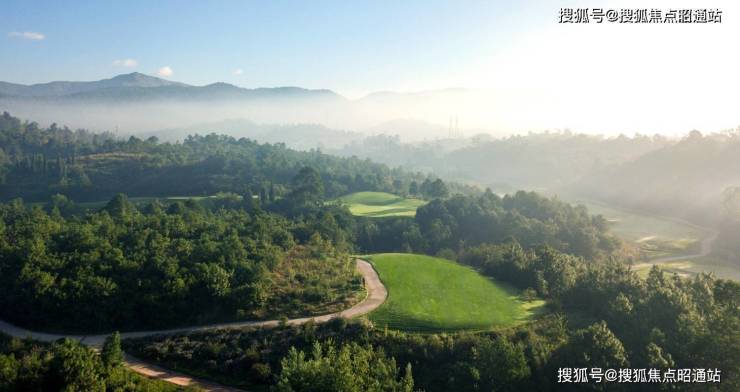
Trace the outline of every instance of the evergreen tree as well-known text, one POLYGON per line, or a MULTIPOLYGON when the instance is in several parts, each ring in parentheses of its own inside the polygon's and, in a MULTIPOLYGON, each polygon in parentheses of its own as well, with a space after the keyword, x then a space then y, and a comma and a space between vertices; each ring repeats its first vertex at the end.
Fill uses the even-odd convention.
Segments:
POLYGON ((438 179, 431 183, 429 191, 429 196, 433 198, 444 198, 449 195, 449 191, 445 183, 440 179, 438 179))
POLYGON ((412 181, 409 186, 409 194, 413 196, 418 195, 419 191, 418 184, 416 181, 412 181))
POLYGON ((105 391, 105 381, 101 364, 98 360, 96 354, 91 350, 70 339, 66 339, 54 345, 54 357, 51 364, 51 384, 54 390, 58 390, 72 392, 101 392, 105 391))
POLYGON ((121 348, 121 339, 120 335, 117 331, 105 339, 101 352, 101 358, 104 366, 108 369, 114 368, 120 366, 123 362, 123 352, 121 348))
POLYGON ((103 209, 109 213, 112 217, 117 218, 121 218, 126 217, 133 213, 135 208, 130 202, 125 194, 119 193, 114 196, 106 205, 103 209))

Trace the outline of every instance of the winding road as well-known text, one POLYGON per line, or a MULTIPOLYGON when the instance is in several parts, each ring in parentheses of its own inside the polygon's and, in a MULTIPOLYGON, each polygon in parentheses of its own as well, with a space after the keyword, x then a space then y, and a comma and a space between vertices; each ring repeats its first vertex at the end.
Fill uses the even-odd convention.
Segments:
MULTIPOLYGON (((317 323, 322 323, 338 317, 351 318, 366 314, 380 306, 385 300, 388 294, 377 273, 369 262, 356 258, 357 270, 363 276, 367 293, 367 297, 359 303, 344 311, 312 317, 297 318, 288 320, 289 325, 298 325, 313 320, 317 323)), ((151 378, 160 379, 181 386, 196 386, 206 391, 216 392, 239 391, 241 390, 220 385, 204 380, 198 379, 173 371, 163 368, 126 354, 125 365, 135 372, 151 378)), ((121 333, 121 338, 137 338, 155 335, 166 335, 220 329, 235 329, 247 327, 274 327, 279 325, 279 320, 266 320, 264 321, 244 321, 162 330, 130 332, 121 333)), ((31 331, 0 320, 0 331, 8 335, 19 338, 25 338, 29 337, 35 340, 51 342, 65 337, 75 339, 88 346, 99 349, 109 334, 89 335, 71 335, 53 334, 31 331)))

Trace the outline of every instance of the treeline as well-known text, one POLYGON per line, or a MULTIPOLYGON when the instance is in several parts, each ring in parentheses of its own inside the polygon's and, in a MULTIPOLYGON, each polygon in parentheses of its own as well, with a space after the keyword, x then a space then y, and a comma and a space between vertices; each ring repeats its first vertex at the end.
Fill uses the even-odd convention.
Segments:
POLYGON ((46 344, 28 340, 21 340, 0 334, 0 392, 87 391, 91 392, 138 391, 159 392, 196 391, 196 388, 183 388, 161 381, 148 379, 133 373, 122 366, 123 357, 120 345, 120 336, 115 334, 107 339, 99 354, 73 340, 65 339, 50 344, 46 344))
MULTIPOLYGON (((236 139, 222 135, 190 136, 181 143, 160 143, 155 136, 142 140, 132 136, 126 140, 114 139, 110 133, 96 134, 81 130, 73 131, 53 125, 45 130, 34 123, 23 122, 5 112, 0 119, 0 199, 7 200, 18 197, 31 201, 44 201, 54 194, 61 193, 77 201, 96 201, 108 199, 117 193, 125 193, 131 196, 201 196, 224 192, 255 195, 272 192, 276 199, 290 192, 290 182, 302 168, 309 166, 318 171, 323 181, 327 198, 332 198, 356 191, 385 191, 397 193, 407 192, 413 181, 422 185, 428 176, 396 169, 357 158, 341 158, 327 155, 315 150, 303 152, 289 149, 283 144, 260 144, 248 139, 236 139)), ((474 192, 474 188, 456 184, 448 184, 452 192, 474 192)))
POLYGON ((674 143, 666 137, 658 135, 651 136, 643 135, 608 137, 574 133, 567 131, 532 133, 496 139, 487 134, 483 134, 464 139, 446 139, 430 142, 404 143, 396 136, 379 135, 365 138, 362 142, 349 144, 343 148, 334 150, 338 155, 366 157, 381 163, 434 173, 442 177, 469 180, 492 187, 497 191, 508 192, 524 189, 561 189, 602 168, 615 166, 674 143))
POLYGON ((572 189, 584 195, 628 208, 651 211, 661 215, 676 216, 706 224, 714 224, 724 219, 727 211, 722 209, 725 199, 725 192, 740 184, 740 174, 736 169, 740 164, 740 129, 703 135, 700 131, 693 131, 687 136, 677 142, 645 154, 633 160, 620 165, 604 166, 581 179, 572 189))
POLYGON ((58 206, 68 206, 60 196, 44 210, 39 206, 28 206, 19 201, 0 205, 0 318, 34 328, 72 330, 85 332, 118 329, 153 328, 245 318, 279 317, 330 311, 348 306, 362 286, 335 220, 327 213, 302 216, 293 220, 261 210, 252 200, 231 202, 248 204, 240 208, 215 208, 211 211, 192 199, 165 204, 155 201, 136 208, 124 195, 118 195, 99 211, 83 215, 63 216, 58 206))
POLYGON ((588 390, 599 389, 619 391, 635 390, 635 384, 559 384, 558 368, 645 369, 721 369, 721 383, 702 383, 640 384, 640 390, 699 390, 736 391, 740 385, 740 284, 702 275, 689 280, 667 275, 655 267, 645 280, 619 262, 591 263, 546 247, 525 251, 517 242, 468 248, 460 260, 499 280, 507 279, 522 288, 530 288, 534 295, 547 298, 556 312, 508 331, 449 334, 412 334, 375 328, 363 321, 349 322, 339 319, 323 325, 285 326, 274 330, 256 329, 215 331, 168 337, 156 337, 127 341, 126 348, 135 354, 183 371, 201 373, 225 383, 245 387, 277 384, 282 378, 286 355, 295 357, 292 350, 303 351, 308 357, 318 342, 346 345, 368 345, 394 359, 399 368, 410 365, 415 387, 427 391, 470 391, 563 390, 588 390))
POLYGON ((47 128, 43 128, 34 122, 25 122, 5 112, 0 117, 0 146, 2 146, 2 155, 7 159, 21 161, 38 156, 55 157, 60 156, 65 158, 77 155, 84 155, 113 149, 116 142, 114 134, 109 132, 95 133, 80 129, 72 130, 66 127, 60 127, 56 124, 52 124, 47 128))
POLYGON ((574 207, 558 200, 544 197, 532 192, 520 192, 502 197, 488 191, 479 196, 469 196, 457 195, 447 199, 436 199, 418 209, 414 220, 405 219, 363 220, 357 230, 357 244, 361 250, 377 252, 398 251, 434 254, 455 254, 467 247, 487 243, 501 243, 513 238, 527 248, 538 245, 547 244, 561 251, 593 259, 606 257, 620 248, 620 241, 609 233, 606 220, 600 216, 591 216, 585 207, 574 207))

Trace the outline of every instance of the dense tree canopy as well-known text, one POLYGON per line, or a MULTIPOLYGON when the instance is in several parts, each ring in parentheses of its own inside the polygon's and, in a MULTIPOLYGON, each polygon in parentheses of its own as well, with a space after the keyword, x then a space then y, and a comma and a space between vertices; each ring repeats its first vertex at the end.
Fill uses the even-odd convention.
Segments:
POLYGON ((304 352, 291 348, 287 355, 281 361, 281 372, 278 376, 277 390, 283 392, 316 392, 325 391, 348 392, 412 392, 414 387, 410 364, 406 369, 406 373, 403 379, 399 379, 397 366, 394 359, 388 359, 382 349, 378 350, 371 347, 363 347, 355 343, 349 343, 337 348, 330 340, 324 343, 315 342, 309 358, 304 352))
POLYGON ((589 258, 596 258, 610 254, 619 248, 619 241, 609 233, 605 220, 600 216, 591 216, 584 207, 575 207, 554 199, 549 199, 532 192, 519 192, 501 197, 488 191, 479 196, 469 196, 457 195, 447 199, 436 199, 418 209, 413 221, 401 219, 365 220, 357 229, 358 244, 362 249, 374 251, 394 251, 403 250, 434 254, 443 249, 458 251, 464 247, 487 243, 499 243, 514 238, 526 247, 547 244, 560 250, 589 258))
MULTIPOLYGON (((428 391, 467 391, 562 390, 563 385, 557 383, 558 368, 664 368, 716 368, 722 370, 722 382, 718 384, 669 384, 675 390, 708 390, 735 391, 740 385, 740 310, 740 284, 703 275, 690 280, 668 276, 656 268, 645 281, 617 262, 593 263, 546 248, 525 250, 515 243, 475 247, 464 254, 461 260, 496 278, 513 282, 522 287, 538 283, 538 295, 550 299, 554 313, 508 331, 450 334, 414 334, 385 330, 357 321, 348 323, 340 320, 318 326, 311 323, 272 331, 260 330, 220 331, 162 338, 139 339, 128 343, 128 350, 170 366, 208 372, 210 377, 241 386, 272 384, 277 380, 259 378, 255 372, 243 373, 241 369, 266 367, 280 374, 283 357, 295 362, 298 350, 304 353, 304 366, 316 342, 355 343, 381 349, 401 366, 412 364, 414 382, 417 388, 428 391)), ((584 384, 582 389, 630 390, 630 385, 610 384, 584 384)), ((660 390, 665 385, 643 384, 645 390, 660 390)))
MULTIPOLYGON (((0 312, 3 318, 27 325, 82 330, 109 330, 113 328, 162 327, 175 324, 196 323, 236 318, 276 316, 323 310, 321 304, 334 303, 342 307, 360 288, 361 281, 355 274, 353 261, 322 237, 321 221, 315 223, 309 217, 296 222, 259 210, 249 213, 243 209, 218 209, 211 211, 192 201, 171 203, 168 207, 155 203, 143 206, 141 213, 124 195, 117 195, 98 212, 65 218, 53 206, 49 214, 39 207, 29 207, 18 201, 0 207, 0 312)), ((331 235, 332 225, 325 224, 326 237, 331 235)))
POLYGON ((175 392, 183 389, 161 381, 150 380, 134 374, 124 368, 118 363, 108 363, 91 349, 83 346, 75 341, 66 339, 49 344, 45 344, 12 338, 0 334, 0 392, 39 392, 54 391, 87 392, 124 391, 175 392))
MULTIPOLYGON (((316 151, 302 152, 289 149, 283 144, 260 144, 248 139, 236 139, 222 135, 190 136, 181 143, 159 143, 155 137, 143 141, 133 136, 126 140, 115 139, 110 133, 96 134, 81 130, 73 131, 55 126, 43 130, 35 123, 25 123, 5 112, 0 119, 0 200, 22 197, 26 200, 45 201, 53 194, 62 193, 76 201, 105 201, 117 193, 125 193, 131 196, 201 196, 225 192, 256 195, 273 193, 273 200, 293 191, 306 195, 304 185, 293 181, 300 172, 311 167, 322 180, 323 193, 332 198, 351 192, 371 190, 395 192, 405 191, 413 180, 422 181, 426 176, 411 173, 356 158, 338 158, 316 151)), ((455 189, 471 192, 473 188, 454 185, 455 189)))
MULTIPOLYGON (((324 313, 345 308, 359 300, 362 282, 348 254, 383 251, 437 254, 470 266, 486 276, 512 284, 526 293, 526 299, 546 298, 551 313, 534 322, 508 330, 475 334, 417 335, 376 329, 369 325, 337 319, 325 325, 282 326, 273 330, 220 331, 122 343, 135 354, 241 386, 273 386, 280 390, 407 391, 415 387, 430 391, 463 390, 502 391, 535 389, 556 390, 556 367, 572 367, 719 368, 727 375, 717 389, 740 390, 740 285, 703 274, 689 279, 666 275, 655 267, 643 280, 620 257, 620 242, 610 233, 604 218, 554 199, 523 191, 503 196, 354 158, 331 157, 316 151, 304 152, 216 135, 194 136, 176 144, 76 131, 22 122, 6 113, 0 119, 0 199, 21 197, 41 203, 25 204, 19 199, 0 205, 0 317, 29 327, 70 331, 104 331, 324 313), (413 217, 378 219, 354 217, 345 206, 327 202, 340 195, 364 189, 415 195, 429 200, 413 217), (157 200, 155 196, 209 196, 157 200), (126 194, 147 197, 132 201, 126 194)), ((105 390, 119 382, 132 383, 120 370, 120 335, 112 335, 99 355, 68 340, 35 350, 13 339, 0 353, 0 390, 105 390)), ((737 220, 728 220, 719 241, 727 252, 736 252, 737 220)), ((636 140, 647 149, 662 141, 636 140)))

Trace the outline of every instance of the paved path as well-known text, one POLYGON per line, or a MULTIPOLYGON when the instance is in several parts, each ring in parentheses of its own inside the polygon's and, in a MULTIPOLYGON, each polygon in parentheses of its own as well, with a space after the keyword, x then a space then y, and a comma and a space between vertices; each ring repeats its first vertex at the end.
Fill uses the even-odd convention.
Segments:
MULTIPOLYGON (((378 274, 369 262, 356 258, 357 268, 364 278, 367 296, 364 300, 352 307, 343 311, 314 317, 297 318, 288 320, 288 324, 293 325, 302 324, 312 320, 317 323, 323 323, 337 317, 350 318, 366 314, 375 309, 383 303, 387 297, 387 290, 380 280, 378 274)), ((125 365, 132 370, 145 376, 160 379, 177 385, 186 386, 194 385, 211 392, 240 391, 238 389, 230 388, 165 369, 130 356, 126 355, 125 365)), ((220 329, 235 329, 247 327, 274 327, 279 324, 279 320, 268 320, 264 321, 243 321, 172 329, 121 333, 122 338, 136 338, 157 335, 166 335, 220 329)), ((87 335, 65 335, 36 332, 21 328, 0 320, 0 332, 19 338, 29 337, 35 340, 50 342, 66 337, 77 340, 86 345, 96 348, 101 347, 106 337, 111 334, 87 335)))

